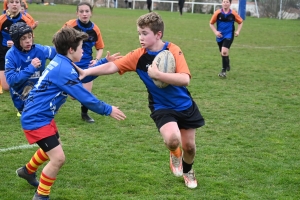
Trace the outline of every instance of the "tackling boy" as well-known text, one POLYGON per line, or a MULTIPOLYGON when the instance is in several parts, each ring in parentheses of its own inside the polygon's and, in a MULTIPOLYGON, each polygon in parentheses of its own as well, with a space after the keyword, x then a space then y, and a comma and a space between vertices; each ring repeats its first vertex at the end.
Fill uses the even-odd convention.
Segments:
POLYGON ((21 124, 27 139, 30 144, 37 143, 40 148, 37 151, 27 164, 16 171, 17 175, 29 182, 32 186, 38 186, 35 194, 32 200, 48 200, 51 188, 61 167, 62 167, 65 161, 65 155, 63 150, 54 118, 60 108, 65 102, 69 94, 81 103, 86 106, 91 110, 99 114, 112 117, 117 120, 124 120, 126 117, 118 107, 112 106, 98 99, 92 94, 84 88, 81 82, 78 78, 78 74, 74 66, 74 62, 78 62, 81 58, 83 54, 82 45, 84 40, 88 38, 87 34, 66 26, 56 33, 53 38, 53 43, 56 48, 57 54, 49 64, 25 101, 25 105, 21 119, 21 124), (36 174, 37 168, 47 160, 49 161, 42 170, 39 183, 36 179, 36 174))

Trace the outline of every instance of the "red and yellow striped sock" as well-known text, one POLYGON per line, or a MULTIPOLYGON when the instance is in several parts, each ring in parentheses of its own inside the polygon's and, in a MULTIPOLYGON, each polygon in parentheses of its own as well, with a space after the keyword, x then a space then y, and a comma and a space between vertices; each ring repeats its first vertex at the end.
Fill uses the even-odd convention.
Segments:
POLYGON ((56 179, 57 178, 53 178, 49 177, 42 172, 40 179, 40 182, 37 190, 38 194, 43 195, 48 195, 50 194, 50 190, 56 179))
POLYGON ((38 167, 43 164, 43 163, 49 159, 45 152, 40 148, 39 148, 31 159, 26 165, 26 168, 29 174, 31 174, 37 171, 38 167))
POLYGON ((170 152, 178 158, 182 156, 181 148, 179 146, 176 150, 172 151, 170 149, 170 152))

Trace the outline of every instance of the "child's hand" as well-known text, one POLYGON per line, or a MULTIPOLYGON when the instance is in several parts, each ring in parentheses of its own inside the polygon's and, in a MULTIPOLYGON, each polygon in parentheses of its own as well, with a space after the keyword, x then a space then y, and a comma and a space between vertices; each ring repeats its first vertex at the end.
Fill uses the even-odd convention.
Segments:
POLYGON ((222 38, 223 37, 220 31, 216 31, 215 34, 218 38, 222 38))
POLYGON ((111 56, 109 51, 107 51, 106 60, 107 58, 108 62, 114 61, 118 59, 124 57, 122 56, 121 56, 119 52, 112 55, 111 56))
POLYGON ((157 65, 154 61, 151 66, 148 67, 148 73, 149 77, 153 79, 157 79, 158 75, 160 72, 157 67, 157 65))
POLYGON ((41 60, 40 62, 39 58, 35 58, 33 59, 32 59, 31 63, 35 68, 39 68, 41 65, 41 60))
POLYGON ((238 37, 239 36, 239 32, 237 30, 235 33, 235 37, 238 37))
POLYGON ((79 79, 81 80, 87 76, 87 73, 84 71, 86 70, 84 70, 79 67, 74 63, 72 61, 72 64, 75 68, 79 75, 79 79))
POLYGON ((14 44, 15 43, 11 40, 8 40, 7 43, 7 47, 12 47, 14 44))
POLYGON ((118 107, 112 106, 112 111, 110 115, 111 117, 119 121, 119 120, 123 120, 127 117, 126 116, 118 107))

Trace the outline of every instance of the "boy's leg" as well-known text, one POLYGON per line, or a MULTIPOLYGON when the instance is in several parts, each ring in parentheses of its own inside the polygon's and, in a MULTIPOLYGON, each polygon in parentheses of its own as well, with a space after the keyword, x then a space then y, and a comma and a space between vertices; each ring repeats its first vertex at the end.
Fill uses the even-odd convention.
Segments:
POLYGON ((181 142, 181 138, 180 131, 176 122, 172 121, 165 124, 160 128, 160 132, 163 138, 167 148, 170 150, 170 168, 174 175, 177 176, 182 176, 182 152, 180 148, 181 142))
POLYGON ((187 129, 181 129, 182 148, 184 153, 183 152, 183 157, 182 161, 183 165, 183 175, 185 182, 186 186, 190 188, 196 188, 197 186, 197 180, 196 180, 194 171, 192 168, 193 165, 196 152, 195 136, 196 130, 197 129, 191 129, 185 130, 187 129))
POLYGON ((46 153, 48 156, 50 161, 47 164, 43 169, 40 178, 40 183, 35 194, 33 199, 49 198, 51 188, 55 181, 58 173, 65 161, 65 156, 61 145, 56 135, 54 135, 37 142, 41 148, 43 148, 46 153))
POLYGON ((28 163, 24 166, 16 170, 17 175, 20 177, 25 179, 30 184, 35 187, 38 187, 39 183, 36 179, 36 172, 39 166, 41 165, 48 160, 48 157, 44 151, 40 148, 39 148, 28 163))

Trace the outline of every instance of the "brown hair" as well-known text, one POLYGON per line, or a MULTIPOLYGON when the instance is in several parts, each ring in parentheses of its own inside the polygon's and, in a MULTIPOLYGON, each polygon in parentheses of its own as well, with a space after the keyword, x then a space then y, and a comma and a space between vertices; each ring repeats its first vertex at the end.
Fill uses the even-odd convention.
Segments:
POLYGON ((68 50, 71 48, 75 51, 76 51, 78 46, 79 46, 80 41, 86 40, 88 38, 88 34, 84 32, 77 31, 76 29, 69 27, 64 27, 58 31, 53 37, 52 43, 53 43, 56 49, 57 53, 61 54, 62 55, 67 55, 68 50))
POLYGON ((78 11, 80 6, 85 5, 87 5, 90 9, 92 13, 93 10, 93 6, 88 2, 83 2, 85 1, 81 2, 77 5, 77 13, 78 11))
POLYGON ((137 25, 141 28, 149 27, 151 31, 153 31, 154 34, 158 33, 160 31, 162 32, 162 36, 163 36, 164 28, 164 23, 161 17, 155 12, 151 12, 149 13, 148 13, 139 17, 137 21, 137 25))

